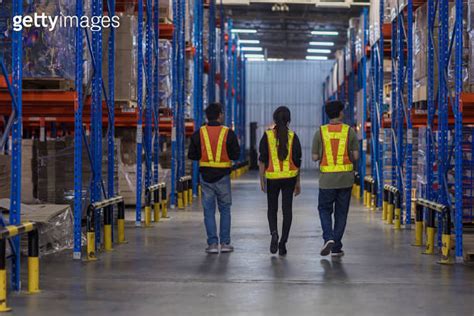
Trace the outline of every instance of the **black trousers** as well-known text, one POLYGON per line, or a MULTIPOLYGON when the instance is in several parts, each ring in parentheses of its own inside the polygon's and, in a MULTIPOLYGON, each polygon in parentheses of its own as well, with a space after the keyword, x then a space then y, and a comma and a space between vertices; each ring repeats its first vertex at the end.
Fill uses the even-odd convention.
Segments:
POLYGON ((267 178, 267 189, 268 211, 267 215, 270 229, 270 233, 278 232, 277 222, 278 204, 280 190, 282 193, 282 203, 283 219, 282 232, 280 242, 283 243, 287 242, 292 222, 292 206, 295 187, 297 182, 297 177, 292 178, 271 180, 267 178))

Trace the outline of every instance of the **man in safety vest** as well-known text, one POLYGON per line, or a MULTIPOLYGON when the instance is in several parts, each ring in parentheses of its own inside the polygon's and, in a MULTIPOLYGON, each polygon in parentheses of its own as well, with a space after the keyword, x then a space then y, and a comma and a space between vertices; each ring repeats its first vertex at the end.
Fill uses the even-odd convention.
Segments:
POLYGON ((232 160, 237 160, 240 156, 240 148, 238 140, 234 132, 227 127, 222 125, 224 116, 223 115, 222 107, 220 103, 212 103, 207 107, 205 111, 208 123, 193 134, 189 148, 188 158, 192 160, 199 161, 201 178, 202 198, 202 204, 204 212, 204 221, 207 234, 207 242, 208 246, 205 251, 212 254, 219 253, 219 242, 221 252, 233 252, 233 247, 231 244, 230 232, 231 228, 231 203, 232 205, 230 176, 232 165, 232 160), (220 234, 218 238, 217 232, 215 215, 216 207, 216 201, 218 206, 220 214, 220 234))
POLYGON ((320 161, 319 198, 319 203, 318 207, 323 233, 324 244, 321 250, 321 255, 326 256, 330 254, 335 257, 339 257, 344 255, 341 241, 345 230, 350 203, 352 187, 354 182, 354 167, 353 163, 359 159, 359 144, 356 132, 350 127, 342 123, 344 106, 342 102, 338 101, 330 101, 325 106, 325 111, 331 123, 322 126, 316 131, 313 141, 312 156, 314 161, 320 161), (334 212, 334 226, 332 217, 334 212))

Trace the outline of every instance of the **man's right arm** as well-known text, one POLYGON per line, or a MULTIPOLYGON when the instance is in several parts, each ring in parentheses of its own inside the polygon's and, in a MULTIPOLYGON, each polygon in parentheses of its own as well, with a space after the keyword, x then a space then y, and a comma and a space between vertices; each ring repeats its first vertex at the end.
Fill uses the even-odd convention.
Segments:
POLYGON ((351 151, 350 157, 352 160, 352 162, 354 162, 358 161, 360 157, 359 148, 359 142, 357 136, 357 134, 353 128, 351 128, 350 133, 350 153, 351 151))

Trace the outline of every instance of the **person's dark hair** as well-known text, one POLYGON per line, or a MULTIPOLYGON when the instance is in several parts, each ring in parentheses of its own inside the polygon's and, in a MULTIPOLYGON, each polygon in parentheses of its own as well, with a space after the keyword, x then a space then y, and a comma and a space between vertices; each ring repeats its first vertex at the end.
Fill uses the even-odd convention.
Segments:
POLYGON ((325 104, 325 111, 329 119, 333 119, 338 118, 340 114, 344 109, 344 105, 341 101, 337 100, 335 101, 330 101, 325 104))
POLYGON ((206 116, 208 120, 209 121, 213 121, 217 120, 222 113, 223 113, 222 109, 222 105, 220 103, 216 102, 217 103, 211 103, 205 110, 206 116))
POLYGON ((291 114, 289 109, 284 106, 280 106, 282 107, 277 108, 273 114, 273 120, 274 120, 278 143, 278 157, 280 161, 284 161, 289 154, 288 143, 288 124, 291 120, 291 114))

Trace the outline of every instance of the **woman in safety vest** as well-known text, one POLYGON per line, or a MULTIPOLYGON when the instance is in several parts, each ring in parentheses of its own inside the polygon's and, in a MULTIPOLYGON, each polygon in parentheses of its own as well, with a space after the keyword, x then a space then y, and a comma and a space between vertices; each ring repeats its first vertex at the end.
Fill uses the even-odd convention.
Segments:
POLYGON ((279 255, 284 256, 287 252, 286 246, 292 221, 292 213, 293 195, 298 196, 301 191, 299 172, 301 161, 302 152, 300 142, 298 137, 288 126, 291 120, 291 115, 290 111, 287 107, 281 106, 273 113, 274 128, 266 131, 260 142, 260 153, 259 164, 261 188, 263 192, 267 193, 268 207, 268 219, 271 236, 270 252, 274 254, 279 250, 279 255), (282 200, 283 222, 281 239, 279 241, 277 222, 278 202, 280 191, 282 192, 282 200))

